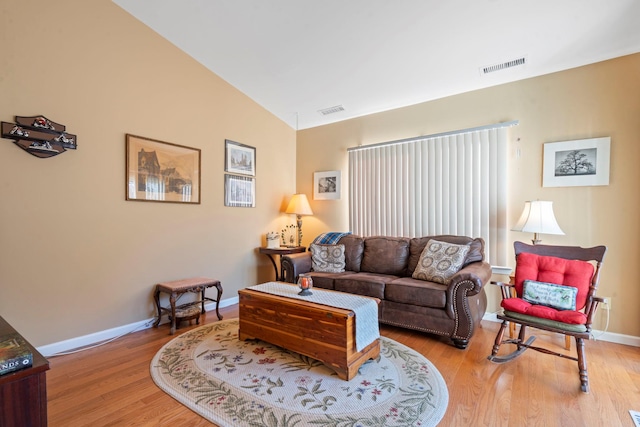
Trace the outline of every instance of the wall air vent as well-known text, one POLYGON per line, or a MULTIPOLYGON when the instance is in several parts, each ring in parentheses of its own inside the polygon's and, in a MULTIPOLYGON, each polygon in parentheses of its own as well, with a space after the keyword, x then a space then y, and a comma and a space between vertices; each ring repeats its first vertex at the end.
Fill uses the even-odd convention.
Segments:
POLYGON ((481 74, 483 75, 502 70, 519 66, 525 65, 526 61, 526 57, 522 57, 517 59, 498 64, 496 64, 484 67, 481 68, 481 74))
POLYGON ((327 115, 337 113, 345 110, 343 106, 342 105, 338 105, 332 107, 320 110, 318 111, 323 115, 327 115))

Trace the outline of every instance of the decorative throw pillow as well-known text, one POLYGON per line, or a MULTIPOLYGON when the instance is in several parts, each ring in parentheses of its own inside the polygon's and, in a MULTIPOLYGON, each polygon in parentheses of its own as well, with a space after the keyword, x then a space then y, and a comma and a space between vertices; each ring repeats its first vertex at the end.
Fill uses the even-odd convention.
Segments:
POLYGON ((312 267, 313 271, 322 272, 328 272, 337 273, 345 271, 345 245, 341 244, 334 245, 324 244, 316 244, 314 243, 310 245, 310 250, 312 254, 312 267))
POLYGON ((576 298, 578 289, 574 287, 536 281, 530 280, 525 280, 523 286, 523 299, 533 304, 543 305, 560 310, 576 310, 576 298))
POLYGON ((427 244, 421 254, 416 267, 413 273, 412 277, 416 279, 430 281, 443 284, 449 284, 451 277, 460 270, 464 263, 467 254, 470 248, 469 245, 460 245, 443 242, 431 239, 427 244))

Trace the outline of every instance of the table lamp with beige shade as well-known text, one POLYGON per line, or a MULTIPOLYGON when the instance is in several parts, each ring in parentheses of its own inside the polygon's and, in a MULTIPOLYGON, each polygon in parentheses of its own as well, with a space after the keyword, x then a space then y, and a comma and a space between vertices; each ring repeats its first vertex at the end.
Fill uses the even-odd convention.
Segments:
POLYGON ((292 214, 296 214, 297 220, 298 236, 297 245, 302 247, 302 215, 313 215, 313 211, 312 211, 307 198, 305 194, 298 193, 293 195, 286 209, 285 213, 292 214))

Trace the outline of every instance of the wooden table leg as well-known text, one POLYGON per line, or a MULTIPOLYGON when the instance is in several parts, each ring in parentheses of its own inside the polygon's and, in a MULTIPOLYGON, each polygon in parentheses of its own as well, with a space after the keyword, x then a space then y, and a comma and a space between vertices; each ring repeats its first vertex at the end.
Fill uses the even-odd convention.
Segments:
POLYGON ((153 325, 156 329, 157 328, 160 322, 162 313, 161 312, 160 299, 159 297, 160 291, 157 286, 156 289, 154 293, 154 298, 158 314, 157 313, 157 318, 153 325))
POLYGON ((277 281, 281 280, 278 270, 277 264, 274 257, 270 254, 266 254, 270 260, 274 268, 275 274, 275 280, 277 281))
POLYGON ((220 282, 217 282, 215 286, 217 290, 216 310, 216 313, 219 320, 222 320, 223 318, 219 311, 219 305, 221 298, 221 297, 223 290, 220 282))
POLYGON ((171 325, 170 334, 172 335, 175 333, 176 327, 175 302, 176 302, 176 293, 172 292, 170 295, 171 320, 171 325))

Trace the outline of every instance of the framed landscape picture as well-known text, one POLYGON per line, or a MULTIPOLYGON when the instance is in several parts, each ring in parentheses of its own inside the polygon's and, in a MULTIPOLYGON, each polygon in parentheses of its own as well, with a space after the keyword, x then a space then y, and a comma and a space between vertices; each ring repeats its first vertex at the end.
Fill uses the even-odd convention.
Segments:
POLYGON ((549 143, 544 143, 543 183, 543 187, 589 186, 608 185, 610 168, 610 137, 597 138, 549 143))
POLYGON ((256 149, 253 147, 229 140, 225 140, 225 171, 237 174, 242 174, 251 176, 255 176, 256 172, 256 149))
POLYGON ((341 171, 328 171, 324 172, 314 172, 314 200, 339 200, 341 197, 341 171))
POLYGON ((234 207, 255 207, 255 178, 244 176, 225 174, 225 206, 234 207))
POLYGON ((184 146, 133 135, 126 134, 125 164, 126 178, 126 200, 179 203, 200 204, 200 182, 201 153, 199 149, 184 146))

